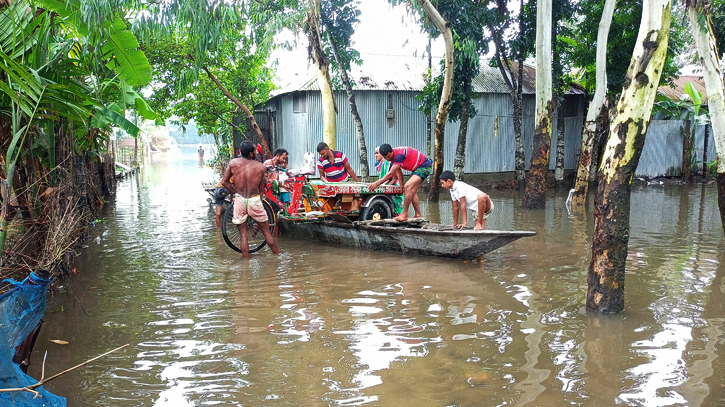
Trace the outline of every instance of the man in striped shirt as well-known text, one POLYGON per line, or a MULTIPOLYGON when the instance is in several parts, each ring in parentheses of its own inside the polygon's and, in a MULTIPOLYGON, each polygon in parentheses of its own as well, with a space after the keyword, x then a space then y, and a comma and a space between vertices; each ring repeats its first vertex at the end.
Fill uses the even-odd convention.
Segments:
POLYGON ((388 144, 382 144, 379 148, 379 152, 385 159, 393 164, 386 175, 375 182, 369 185, 368 190, 373 191, 380 185, 393 177, 398 168, 412 172, 412 174, 404 186, 404 198, 403 211, 393 219, 400 221, 404 221, 408 219, 408 208, 412 204, 414 211, 414 218, 421 218, 422 214, 420 210, 419 201, 417 196, 417 192, 421 184, 432 172, 432 162, 424 154, 413 148, 405 146, 401 147, 393 148, 388 144))
POLYGON ((332 182, 347 182, 350 176, 357 183, 358 179, 354 171, 350 165, 346 157, 342 152, 330 150, 329 146, 326 143, 322 142, 317 145, 317 151, 320 155, 317 165, 321 177, 323 181, 332 182))

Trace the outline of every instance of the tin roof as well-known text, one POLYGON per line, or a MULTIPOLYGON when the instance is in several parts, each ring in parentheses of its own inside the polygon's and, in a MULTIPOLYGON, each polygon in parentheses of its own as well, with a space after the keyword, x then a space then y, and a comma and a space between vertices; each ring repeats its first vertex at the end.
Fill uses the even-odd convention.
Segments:
MULTIPOLYGON (((422 91, 425 85, 425 79, 424 74, 427 68, 427 58, 380 55, 366 55, 364 64, 359 66, 355 65, 348 74, 354 82, 353 90, 391 90, 422 91)), ((499 68, 490 66, 488 60, 482 59, 479 72, 472 82, 474 93, 509 93, 508 88, 500 72, 499 68)), ((291 83, 273 92, 272 97, 283 94, 298 91, 320 91, 314 67, 308 67, 307 72, 300 76, 298 83, 291 83)), ((535 86, 536 68, 525 64, 523 72, 523 94, 535 94, 535 86)), ((434 75, 440 71, 440 57, 434 58, 432 63, 434 75)), ((572 87, 568 94, 584 94, 583 90, 578 87, 572 87)))
POLYGON ((684 75, 677 78, 672 78, 670 84, 658 87, 658 93, 661 93, 669 99, 675 101, 679 101, 687 97, 685 90, 685 85, 687 82, 691 82, 696 90, 701 94, 702 104, 707 104, 707 97, 704 82, 701 75, 689 76, 684 75))

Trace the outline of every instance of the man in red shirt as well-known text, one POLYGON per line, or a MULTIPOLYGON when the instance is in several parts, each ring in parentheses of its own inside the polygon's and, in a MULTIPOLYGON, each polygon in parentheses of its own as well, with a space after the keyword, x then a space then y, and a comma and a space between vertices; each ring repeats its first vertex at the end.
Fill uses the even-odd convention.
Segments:
POLYGON ((421 184, 432 172, 432 162, 427 157, 417 150, 406 146, 393 148, 388 144, 382 144, 379 148, 379 152, 382 156, 393 164, 386 176, 373 183, 369 187, 370 192, 374 190, 383 183, 392 178, 399 168, 412 172, 411 176, 404 186, 404 201, 402 213, 393 219, 400 221, 404 221, 408 219, 408 209, 412 202, 414 213, 414 218, 421 218, 422 214, 420 210, 419 201, 417 196, 417 192, 421 184))
POLYGON ((348 181, 348 176, 353 178, 354 182, 358 182, 358 179, 354 171, 350 165, 346 157, 342 152, 330 150, 329 146, 326 143, 322 142, 317 145, 317 150, 320 155, 317 165, 320 175, 323 181, 332 182, 344 182, 348 181))

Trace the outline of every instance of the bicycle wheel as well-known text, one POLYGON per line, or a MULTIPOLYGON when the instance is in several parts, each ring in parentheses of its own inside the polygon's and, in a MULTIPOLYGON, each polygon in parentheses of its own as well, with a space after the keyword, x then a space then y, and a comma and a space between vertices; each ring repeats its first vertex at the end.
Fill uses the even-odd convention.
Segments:
MULTIPOLYGON (((228 246, 234 250, 241 253, 241 237, 237 225, 232 222, 233 214, 233 202, 225 212, 222 221, 222 231, 223 237, 228 246)), ((264 235, 256 221, 249 217, 247 224, 249 232, 248 237, 249 253, 254 253, 258 251, 266 245, 266 241, 264 235)), ((264 199, 263 205, 268 218, 270 231, 273 234, 275 225, 275 215, 269 203, 264 199)))

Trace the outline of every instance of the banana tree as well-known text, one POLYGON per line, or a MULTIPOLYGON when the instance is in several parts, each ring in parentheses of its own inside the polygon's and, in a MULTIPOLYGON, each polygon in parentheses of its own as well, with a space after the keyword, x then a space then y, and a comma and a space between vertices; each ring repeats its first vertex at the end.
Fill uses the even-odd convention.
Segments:
MULTIPOLYGON (((85 23, 71 12, 73 3, 44 2, 45 10, 36 10, 25 2, 17 2, 0 11, 0 112, 0 129, 10 129, 2 148, 5 152, 4 172, 6 177, 3 187, 2 206, 0 217, 0 253, 3 249, 8 230, 10 198, 13 194, 14 180, 19 163, 26 153, 33 154, 32 146, 47 145, 47 170, 52 171, 55 166, 56 128, 64 135, 72 128, 78 135, 75 144, 81 154, 99 146, 103 132, 91 126, 105 126, 114 121, 131 130, 122 120, 110 114, 111 119, 103 123, 104 113, 111 111, 89 86, 106 72, 114 71, 115 83, 123 83, 119 78, 128 78, 130 83, 143 84, 150 80, 150 75, 144 75, 144 59, 133 49, 139 44, 128 37, 129 31, 125 29, 125 22, 119 18, 113 19, 100 30, 85 23), (82 54, 88 50, 101 52, 83 60, 82 54), (64 134, 62 123, 68 126, 64 134), (34 143, 44 138, 43 143, 34 143)), ((36 168, 25 168, 27 174, 36 168)), ((35 160, 31 154, 29 163, 35 160)))
POLYGON ((693 154, 695 143, 695 131, 698 125, 706 125, 708 122, 707 115, 700 115, 700 112, 702 103, 701 96, 691 82, 687 82, 684 89, 689 99, 675 101, 671 100, 663 95, 658 95, 656 104, 654 104, 653 113, 663 113, 664 119, 673 119, 682 121, 680 128, 680 133, 683 138, 682 169, 682 176, 685 181, 689 180, 690 171, 696 157, 693 154))

